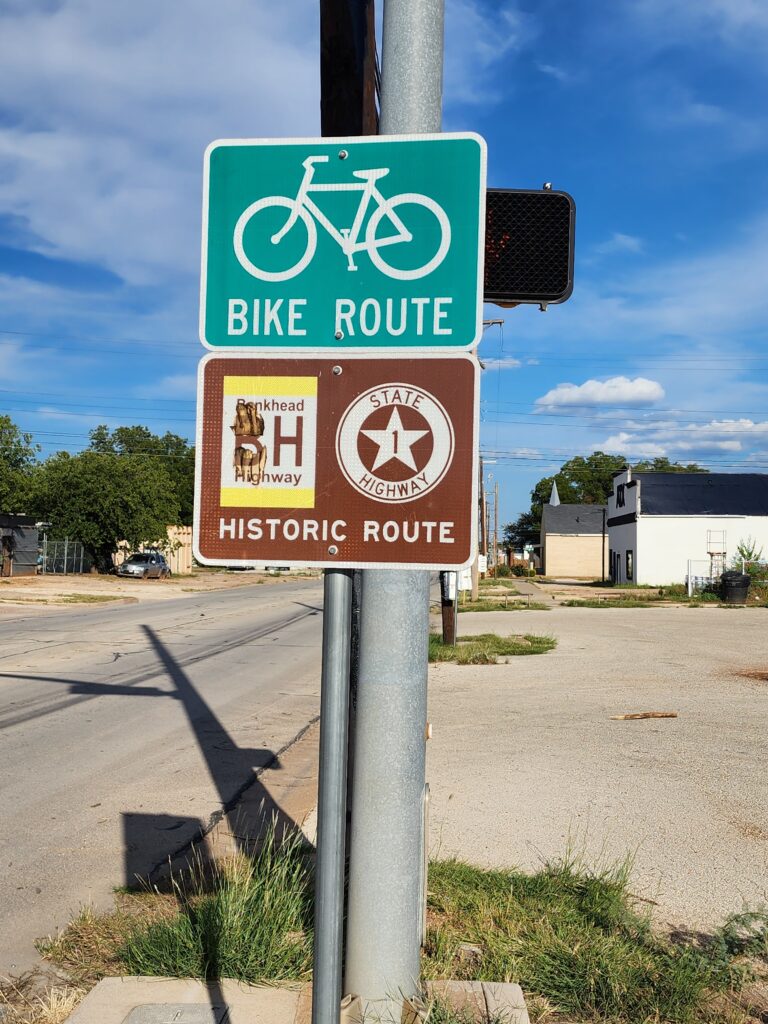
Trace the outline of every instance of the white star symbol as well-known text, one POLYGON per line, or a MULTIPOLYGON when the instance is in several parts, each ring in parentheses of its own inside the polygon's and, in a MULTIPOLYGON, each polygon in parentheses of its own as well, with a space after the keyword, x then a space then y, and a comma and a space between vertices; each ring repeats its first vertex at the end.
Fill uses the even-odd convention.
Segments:
POLYGON ((413 471, 418 471, 411 450, 413 444, 429 432, 425 430, 405 430, 396 406, 392 412, 388 425, 384 430, 361 430, 361 432, 380 447, 372 468, 374 472, 380 467, 394 458, 398 460, 413 471))

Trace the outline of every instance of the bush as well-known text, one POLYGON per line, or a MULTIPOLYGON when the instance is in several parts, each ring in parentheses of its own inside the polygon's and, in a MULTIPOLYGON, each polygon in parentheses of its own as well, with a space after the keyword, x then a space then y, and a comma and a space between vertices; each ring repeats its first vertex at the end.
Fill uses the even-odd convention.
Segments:
POLYGON ((495 568, 494 576, 500 578, 505 578, 511 576, 513 571, 510 566, 505 563, 499 563, 495 568))

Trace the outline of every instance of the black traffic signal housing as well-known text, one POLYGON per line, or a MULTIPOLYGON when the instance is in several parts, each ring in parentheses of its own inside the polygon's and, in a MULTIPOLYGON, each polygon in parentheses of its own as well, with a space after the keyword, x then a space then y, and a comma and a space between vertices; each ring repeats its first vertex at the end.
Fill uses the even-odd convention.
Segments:
POLYGON ((540 190, 506 189, 491 188, 486 191, 486 217, 484 301, 501 305, 528 303, 543 305, 562 302, 569 298, 573 289, 575 203, 568 193, 546 186, 540 190))

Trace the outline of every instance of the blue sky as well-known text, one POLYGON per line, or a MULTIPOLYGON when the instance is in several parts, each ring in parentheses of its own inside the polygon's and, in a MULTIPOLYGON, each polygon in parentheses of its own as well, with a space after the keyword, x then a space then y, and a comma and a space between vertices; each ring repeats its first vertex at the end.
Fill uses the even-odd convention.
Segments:
MULTIPOLYGON (((527 3, 448 0, 444 129, 479 131, 489 142, 489 186, 538 187, 546 180, 572 193, 577 203, 576 284, 572 300, 543 314, 533 307, 486 311, 505 325, 487 329, 480 352, 485 363, 481 435, 491 483, 500 482, 502 522, 527 509, 531 485, 570 457, 600 449, 635 457, 662 455, 727 471, 768 471, 768 294, 767 83, 768 6, 761 0, 539 0, 527 3)), ((201 172, 203 149, 215 137, 312 136, 319 132, 318 5, 314 0, 151 0, 116 6, 95 0, 6 0, 0 9, 0 409, 33 434, 45 453, 84 448, 93 425, 138 423, 193 437, 195 367, 203 351, 197 339, 201 172)))

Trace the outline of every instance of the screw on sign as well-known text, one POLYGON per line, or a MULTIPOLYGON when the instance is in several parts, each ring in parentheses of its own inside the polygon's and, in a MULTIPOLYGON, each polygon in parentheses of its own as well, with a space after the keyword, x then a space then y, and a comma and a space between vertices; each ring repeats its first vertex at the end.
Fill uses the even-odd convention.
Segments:
POLYGON ((277 563, 286 565, 458 567, 470 562, 473 549, 478 366, 471 356, 403 358, 346 356, 343 361, 309 357, 284 356, 256 358, 232 354, 208 357, 201 363, 195 537, 196 558, 207 564, 277 563))

